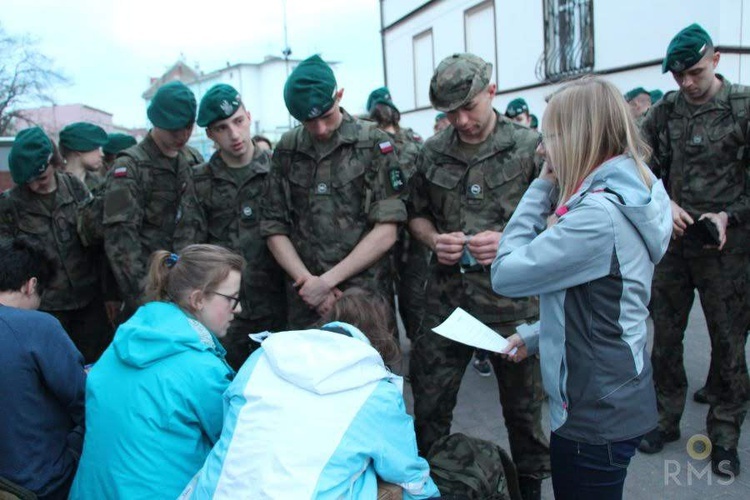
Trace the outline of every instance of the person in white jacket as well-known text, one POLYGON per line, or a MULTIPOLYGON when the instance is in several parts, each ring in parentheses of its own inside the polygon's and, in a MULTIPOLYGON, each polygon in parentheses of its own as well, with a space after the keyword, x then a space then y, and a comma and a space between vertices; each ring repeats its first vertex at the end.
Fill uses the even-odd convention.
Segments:
POLYGON ((531 354, 540 353, 543 379, 550 405, 552 481, 556 499, 576 498, 621 499, 628 465, 643 435, 657 426, 657 411, 650 361, 646 351, 648 306, 654 267, 666 252, 672 229, 669 197, 643 160, 649 155, 618 88, 600 78, 586 78, 567 84, 551 98, 543 119, 545 165, 538 179, 531 184, 505 230, 490 274, 494 291, 506 297, 540 295, 540 324, 510 337, 511 359, 518 361, 531 354))
POLYGON ((427 462, 418 456, 413 420, 406 412, 402 394, 402 379, 389 371, 384 365, 400 355, 392 334, 392 313, 386 299, 355 287, 344 292, 326 318, 330 322, 317 329, 272 333, 241 368, 225 395, 225 417, 222 435, 199 472, 180 498, 212 499, 376 499, 378 478, 402 486, 404 499, 423 499, 441 496, 430 476, 427 462))

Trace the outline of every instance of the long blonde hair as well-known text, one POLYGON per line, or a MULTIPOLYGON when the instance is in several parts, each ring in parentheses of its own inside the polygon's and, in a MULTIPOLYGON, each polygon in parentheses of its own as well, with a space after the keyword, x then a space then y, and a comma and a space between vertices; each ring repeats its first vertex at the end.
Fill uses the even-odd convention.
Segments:
POLYGON ((565 204, 578 188, 583 180, 597 167, 612 157, 626 153, 633 156, 644 184, 650 188, 652 176, 645 161, 650 155, 650 149, 641 137, 638 129, 619 90, 611 83, 601 78, 588 76, 567 83, 552 95, 543 118, 544 146, 560 186, 559 206, 565 204))

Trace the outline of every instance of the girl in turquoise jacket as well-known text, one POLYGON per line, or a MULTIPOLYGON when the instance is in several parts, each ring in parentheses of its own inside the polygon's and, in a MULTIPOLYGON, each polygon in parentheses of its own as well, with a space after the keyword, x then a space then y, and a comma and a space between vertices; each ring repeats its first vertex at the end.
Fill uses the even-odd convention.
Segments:
POLYGON ((86 391, 86 431, 80 464, 70 494, 71 499, 115 498, 140 499, 176 498, 201 465, 220 435, 223 417, 222 396, 235 374, 223 359, 225 352, 217 339, 225 334, 234 312, 238 312, 240 277, 244 262, 241 257, 223 248, 211 245, 191 245, 179 256, 162 250, 152 255, 146 291, 152 301, 139 308, 132 318, 119 327, 113 342, 89 373, 86 391))

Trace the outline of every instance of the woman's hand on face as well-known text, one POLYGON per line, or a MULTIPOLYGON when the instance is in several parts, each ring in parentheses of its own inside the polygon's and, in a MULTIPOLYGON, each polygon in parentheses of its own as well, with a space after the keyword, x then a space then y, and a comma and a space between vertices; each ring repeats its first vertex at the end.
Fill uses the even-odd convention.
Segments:
POLYGON ((548 160, 545 160, 542 166, 542 168, 540 173, 539 178, 550 182, 556 185, 557 181, 557 177, 548 160))
POLYGON ((522 361, 528 357, 528 352, 525 343, 519 334, 514 334, 506 339, 508 341, 508 345, 501 355, 504 358, 517 363, 522 361))

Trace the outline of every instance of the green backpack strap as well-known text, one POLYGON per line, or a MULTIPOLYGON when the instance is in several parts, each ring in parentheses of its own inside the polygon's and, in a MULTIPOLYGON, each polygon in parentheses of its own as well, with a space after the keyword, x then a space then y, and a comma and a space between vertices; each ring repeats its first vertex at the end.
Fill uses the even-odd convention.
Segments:
POLYGON ((738 159, 743 159, 746 163, 750 158, 750 125, 748 106, 750 103, 750 87, 736 84, 731 84, 729 94, 729 101, 735 123, 738 125, 743 135, 744 143, 738 152, 738 159))

